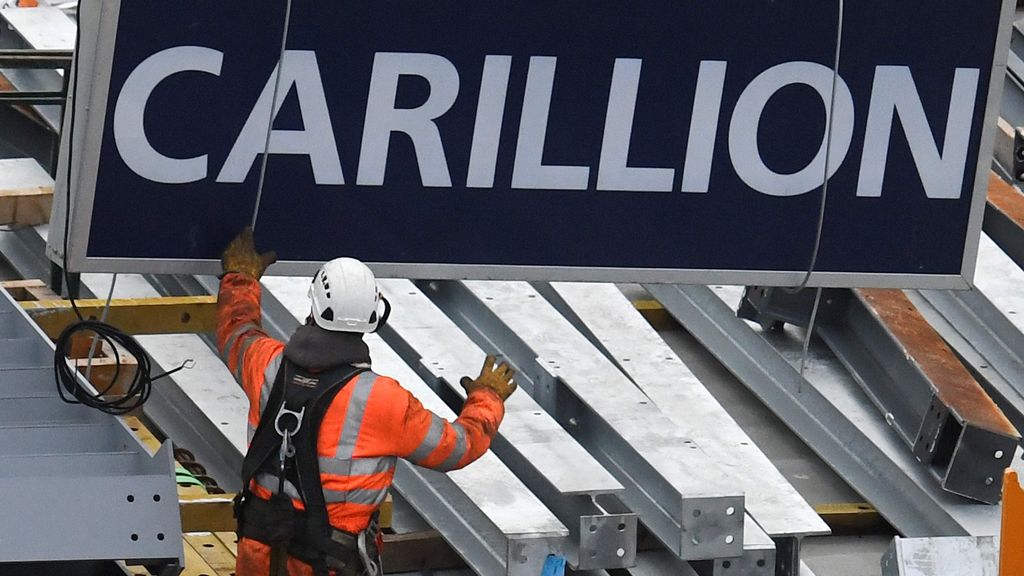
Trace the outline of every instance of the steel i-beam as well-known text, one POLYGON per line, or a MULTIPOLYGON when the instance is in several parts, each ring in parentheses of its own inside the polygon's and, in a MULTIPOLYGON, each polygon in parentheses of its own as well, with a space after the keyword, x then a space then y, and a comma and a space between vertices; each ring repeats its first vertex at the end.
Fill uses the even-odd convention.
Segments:
MULTIPOLYGON (((637 515, 626 510, 615 496, 621 494, 623 487, 587 452, 526 394, 520 393, 509 398, 505 405, 506 415, 491 448, 502 460, 570 530, 572 543, 567 556, 573 568, 584 570, 624 568, 635 564, 637 515)), ((409 280, 379 280, 382 289, 395 309, 400 310, 381 331, 382 338, 428 383, 435 383, 435 391, 456 406, 464 401, 465 392, 459 384, 460 376, 477 374, 485 354, 409 280)))
POLYGON ((738 482, 744 492, 747 512, 777 545, 776 573, 782 575, 799 574, 799 540, 805 536, 829 534, 829 529, 819 516, 732 418, 615 285, 595 283, 554 283, 536 288, 627 374, 678 427, 683 434, 697 442, 699 446, 738 482))
MULTIPOLYGON (((825 366, 822 358, 812 358, 808 379, 804 379, 783 355, 746 322, 736 317, 732 309, 707 287, 645 284, 644 288, 660 301, 672 316, 770 409, 820 457, 873 505, 901 533, 912 536, 936 534, 963 535, 989 535, 998 530, 998 511, 995 507, 980 506, 941 489, 927 470, 918 463, 907 450, 900 451, 900 442, 855 383, 842 381, 841 368, 825 366)), ((798 341, 794 353, 800 355, 798 341)))
POLYGON ((688 560, 739 557, 743 551, 744 500, 741 491, 693 441, 680 435, 674 425, 625 377, 526 282, 424 282, 419 285, 482 349, 502 352, 532 384, 523 388, 626 487, 621 499, 674 554, 688 560))
MULTIPOLYGON (((1012 456, 1021 435, 901 290, 875 289, 828 289, 823 292, 815 331, 833 351, 919 460, 928 466, 946 490, 984 502, 996 503, 1001 495, 1001 474, 1012 456)), ((740 307, 739 316, 767 325, 782 321, 806 326, 813 299, 813 290, 792 294, 774 288, 748 287, 740 307)))

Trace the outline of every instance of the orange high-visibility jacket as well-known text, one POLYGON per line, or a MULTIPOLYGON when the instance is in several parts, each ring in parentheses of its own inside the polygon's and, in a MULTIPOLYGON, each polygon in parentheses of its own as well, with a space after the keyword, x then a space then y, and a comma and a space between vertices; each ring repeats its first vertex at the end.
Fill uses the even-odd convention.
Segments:
MULTIPOLYGON (((355 534, 366 528, 392 483, 397 457, 404 458, 415 464, 443 471, 458 469, 476 460, 487 450, 504 414, 503 403, 495 392, 485 389, 470 393, 457 421, 450 422, 430 412, 394 379, 367 371, 350 380, 332 401, 321 423, 317 445, 321 480, 331 526, 355 534)), ((217 342, 222 357, 249 399, 248 440, 252 440, 283 358, 285 344, 266 335, 261 328, 261 287, 258 281, 242 273, 228 273, 222 278, 218 302, 217 342)), ((265 574, 269 571, 269 548, 261 543, 243 538, 238 545, 238 575, 265 574)), ((277 489, 277 482, 258 474, 250 488, 257 497, 268 499, 277 489)), ((298 510, 303 508, 297 489, 288 482, 283 489, 298 510)), ((311 573, 308 565, 289 558, 289 574, 311 573)))

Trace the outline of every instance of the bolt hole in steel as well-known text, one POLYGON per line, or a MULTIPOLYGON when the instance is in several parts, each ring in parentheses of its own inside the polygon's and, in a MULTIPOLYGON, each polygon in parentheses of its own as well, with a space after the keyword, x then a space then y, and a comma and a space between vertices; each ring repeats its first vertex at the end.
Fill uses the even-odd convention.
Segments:
POLYGON ((648 402, 646 401, 639 401, 639 404, 644 405, 648 404, 648 402))
POLYGON ((980 364, 979 367, 981 369, 987 369, 990 367, 986 364, 980 364))
POLYGON ((221 425, 226 426, 230 424, 227 422, 220 422, 221 425))
POLYGON ((857 508, 858 510, 862 510, 866 511, 870 510, 870 507, 863 505, 858 505, 857 508))
POLYGON ((183 312, 181 316, 181 322, 184 324, 190 322, 191 318, 190 314, 187 312, 183 312))
POLYGON ((134 502, 135 498, 134 499, 134 495, 129 494, 126 498, 129 503, 134 502))
POLYGON ((132 535, 131 533, 130 539, 133 541, 138 541, 139 537, 138 534, 133 533, 132 535))
POLYGON ((625 556, 625 550, 622 548, 617 548, 616 553, 617 557, 622 558, 625 556))
POLYGON ((209 543, 205 543, 204 542, 203 547, 209 548, 213 548, 214 546, 214 545, 209 543))
POLYGON ((731 544, 735 541, 734 536, 731 535, 727 535, 725 539, 726 544, 731 544))
POLYGON ((698 509, 694 509, 692 515, 696 518, 700 517, 702 513, 702 511, 698 509))
POLYGON ((723 560, 722 566, 724 569, 728 569, 731 568, 731 562, 727 560, 725 560, 724 562, 723 560))
POLYGON ((598 528, 597 525, 590 525, 589 527, 589 531, 592 533, 596 532, 598 528))
POLYGON ((161 500, 161 496, 158 494, 154 494, 153 497, 153 501, 156 502, 160 502, 161 500))
POLYGON ((157 540, 162 541, 164 540, 165 536, 163 533, 158 533, 157 536, 157 540))
POLYGON ((994 457, 997 459, 1001 459, 1004 455, 1004 454, 1003 450, 998 450, 994 453, 994 457))
POLYGON ((626 524, 624 523, 619 523, 617 528, 619 532, 624 532, 626 528, 626 524))
POLYGON ((730 506, 731 507, 727 507, 726 511, 726 515, 729 516, 731 516, 735 514, 735 508, 730 506))
POLYGON ((757 559, 756 565, 759 567, 763 567, 766 565, 766 561, 763 559, 759 559, 758 561, 757 559))
POLYGON ((628 362, 631 360, 628 358, 623 358, 622 361, 624 362, 628 362))

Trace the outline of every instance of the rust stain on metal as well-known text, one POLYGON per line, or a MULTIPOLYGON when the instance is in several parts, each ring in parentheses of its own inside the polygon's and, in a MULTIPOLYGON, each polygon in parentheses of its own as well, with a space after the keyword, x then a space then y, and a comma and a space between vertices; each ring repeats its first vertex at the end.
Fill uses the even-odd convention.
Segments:
POLYGON ((988 202, 997 210, 1005 215, 1018 225, 1018 227, 1024 228, 1024 195, 1017 189, 1004 181, 993 173, 990 176, 988 192, 988 202))
POLYGON ((1019 438, 1019 433, 959 360, 941 337, 900 289, 858 289, 857 294, 881 320, 902 346, 906 355, 916 363, 932 383, 938 396, 946 406, 970 424, 996 433, 1019 438))

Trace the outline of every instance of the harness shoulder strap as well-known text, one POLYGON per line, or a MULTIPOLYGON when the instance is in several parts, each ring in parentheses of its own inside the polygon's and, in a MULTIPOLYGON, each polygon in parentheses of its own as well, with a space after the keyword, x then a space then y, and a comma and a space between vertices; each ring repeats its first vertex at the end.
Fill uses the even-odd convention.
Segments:
POLYGON ((293 438, 296 449, 296 462, 300 463, 310 454, 317 471, 314 476, 294 482, 301 492, 308 509, 311 495, 314 504, 318 498, 322 503, 323 497, 319 479, 319 468, 316 458, 316 441, 322 418, 332 400, 343 387, 356 376, 367 369, 347 365, 316 374, 303 370, 285 358, 276 376, 265 407, 242 465, 242 497, 248 496, 250 483, 257 473, 275 462, 282 439, 275 426, 278 414, 284 409, 303 416, 298 432, 293 438))

